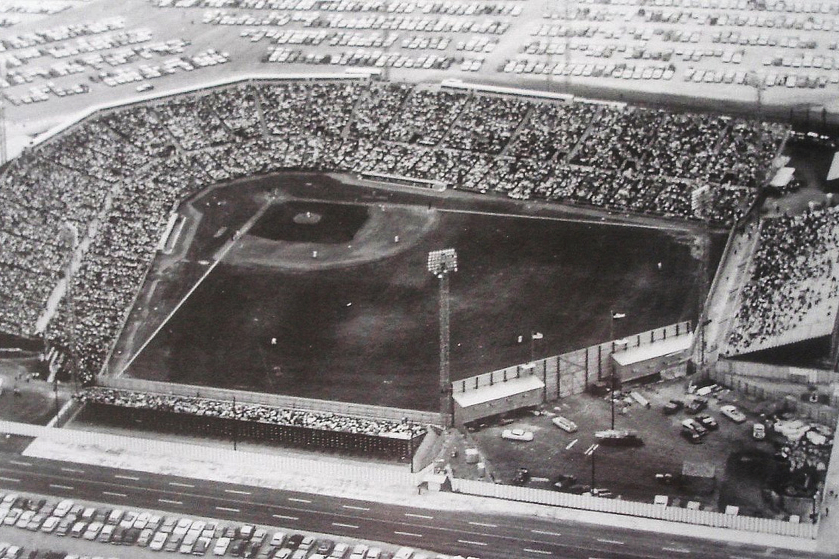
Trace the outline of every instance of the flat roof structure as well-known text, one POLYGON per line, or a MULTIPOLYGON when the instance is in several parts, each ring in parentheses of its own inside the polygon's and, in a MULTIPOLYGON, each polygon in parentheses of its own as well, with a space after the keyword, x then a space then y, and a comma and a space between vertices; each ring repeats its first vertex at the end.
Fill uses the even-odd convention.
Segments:
POLYGON ((688 350, 693 342, 693 333, 688 334, 665 339, 641 346, 612 354, 612 357, 618 365, 625 366, 629 366, 652 359, 658 358, 688 350))
POLYGON ((497 383, 490 386, 486 386, 476 389, 471 389, 464 392, 456 392, 453 397, 457 404, 463 408, 467 408, 479 405, 536 390, 542 390, 545 386, 541 379, 533 375, 529 375, 523 377, 515 378, 497 383))

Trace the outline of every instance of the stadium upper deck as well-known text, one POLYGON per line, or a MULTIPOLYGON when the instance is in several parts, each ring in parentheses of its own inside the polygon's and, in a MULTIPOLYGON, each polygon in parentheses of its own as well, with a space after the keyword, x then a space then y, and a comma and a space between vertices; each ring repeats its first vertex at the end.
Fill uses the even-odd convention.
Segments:
POLYGON ((129 0, 117 3, 91 3, 68 0, 59 15, 19 7, 19 0, 0 0, 0 14, 8 14, 0 43, 0 58, 5 59, 6 75, 0 78, 0 90, 7 100, 10 145, 15 153, 28 139, 87 106, 135 96, 138 85, 164 90, 201 83, 239 72, 332 72, 361 67, 390 73, 391 78, 414 83, 454 77, 580 93, 587 96, 664 101, 671 99, 700 105, 714 99, 714 107, 759 104, 767 114, 829 120, 834 114, 839 68, 836 33, 839 28, 839 4, 825 0, 570 0, 422 1, 372 0, 349 2, 315 2, 311 0, 129 0))

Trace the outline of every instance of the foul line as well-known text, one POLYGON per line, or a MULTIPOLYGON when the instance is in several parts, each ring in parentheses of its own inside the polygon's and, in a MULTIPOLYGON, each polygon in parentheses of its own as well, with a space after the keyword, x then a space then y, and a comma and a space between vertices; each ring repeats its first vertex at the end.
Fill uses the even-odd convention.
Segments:
POLYGON ((236 231, 234 238, 227 242, 219 253, 217 258, 191 288, 178 304, 173 308, 162 323, 156 328, 152 334, 141 346, 119 373, 120 377, 130 367, 133 362, 145 349, 158 334, 168 323, 175 314, 191 296, 196 289, 200 286, 213 270, 220 264, 227 254, 238 242, 242 235, 246 233, 267 210, 274 202, 273 196, 246 222, 242 228, 236 231))

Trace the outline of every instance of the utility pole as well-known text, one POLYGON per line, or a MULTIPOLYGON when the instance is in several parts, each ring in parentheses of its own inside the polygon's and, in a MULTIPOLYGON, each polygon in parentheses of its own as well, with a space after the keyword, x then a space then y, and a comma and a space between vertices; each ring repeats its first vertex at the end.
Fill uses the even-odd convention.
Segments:
POLYGON ((439 334, 440 354, 439 358, 440 378, 440 412, 444 427, 452 427, 454 413, 453 406, 453 395, 450 374, 450 316, 449 293, 449 274, 457 271, 457 255, 454 249, 444 249, 430 252, 428 256, 427 269, 439 279, 439 334))

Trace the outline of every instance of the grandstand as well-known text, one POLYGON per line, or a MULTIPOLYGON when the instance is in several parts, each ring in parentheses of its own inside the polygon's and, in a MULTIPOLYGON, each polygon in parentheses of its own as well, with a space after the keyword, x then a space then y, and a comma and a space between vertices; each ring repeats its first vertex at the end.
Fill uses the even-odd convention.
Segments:
POLYGON ((208 184, 290 169, 380 174, 424 181, 445 181, 457 189, 680 219, 707 218, 720 225, 731 224, 755 199, 767 168, 785 140, 786 126, 709 114, 683 113, 617 104, 598 104, 580 100, 527 99, 477 92, 470 94, 425 86, 409 86, 361 80, 241 81, 225 86, 99 111, 14 160, 3 172, 0 191, 4 200, 2 261, 5 298, 0 313, 2 331, 23 337, 43 335, 53 347, 66 347, 66 308, 44 308, 61 277, 62 247, 56 243, 62 219, 72 222, 83 236, 81 265, 75 277, 77 350, 84 379, 90 383, 101 367, 176 205, 208 184), (691 205, 691 193, 698 188, 711 188, 713 203, 705 215, 691 205), (37 332, 35 325, 48 312, 55 312, 45 332, 37 332))

